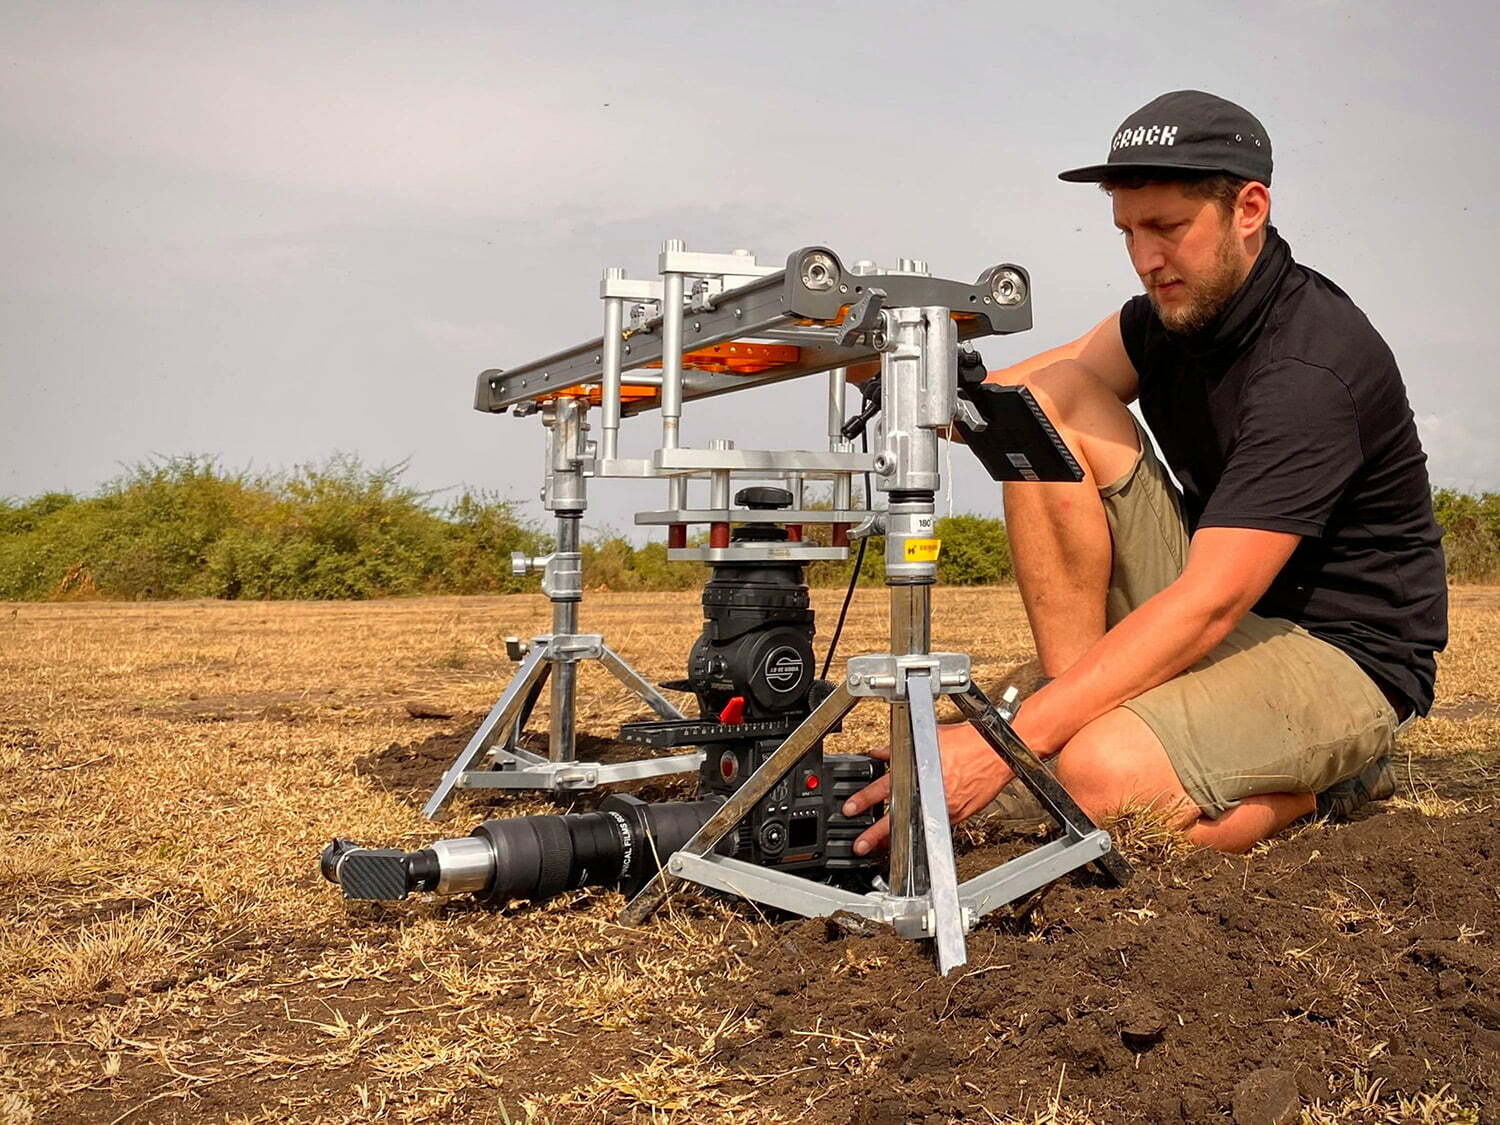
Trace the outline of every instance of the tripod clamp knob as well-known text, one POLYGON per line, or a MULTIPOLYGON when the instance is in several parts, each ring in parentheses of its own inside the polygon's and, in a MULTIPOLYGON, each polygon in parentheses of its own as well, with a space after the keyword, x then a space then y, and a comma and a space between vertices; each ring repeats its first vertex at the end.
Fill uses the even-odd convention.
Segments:
POLYGON ((525 577, 534 573, 544 570, 551 556, 530 556, 522 552, 512 552, 510 558, 511 574, 515 577, 525 577))
POLYGON ((868 289, 862 297, 852 305, 837 331, 836 340, 837 344, 844 347, 854 346, 859 340, 872 332, 879 322, 884 300, 888 294, 882 289, 874 287, 868 289))
POLYGON ((1007 686, 1000 699, 995 706, 996 711, 1002 720, 1008 723, 1013 721, 1020 709, 1020 705, 1017 701, 1019 696, 1019 689, 1015 684, 1007 686))

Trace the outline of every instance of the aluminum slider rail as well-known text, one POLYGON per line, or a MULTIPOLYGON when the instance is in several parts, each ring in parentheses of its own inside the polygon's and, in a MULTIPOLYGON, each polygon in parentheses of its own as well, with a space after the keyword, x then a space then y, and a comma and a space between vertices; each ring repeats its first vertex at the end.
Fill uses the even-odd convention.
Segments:
MULTIPOLYGON (((811 246, 792 252, 785 268, 710 298, 707 308, 685 308, 682 318, 682 353, 741 338, 769 335, 800 346, 798 361, 753 374, 725 374, 696 371, 683 372, 683 399, 695 399, 825 371, 879 357, 867 334, 858 344, 839 345, 825 326, 839 322, 845 311, 873 288, 883 291, 883 307, 944 307, 953 310, 959 340, 1028 330, 1032 323, 1030 301, 1002 304, 993 286, 1002 270, 1029 280, 1023 268, 1005 262, 989 268, 973 284, 909 273, 851 274, 828 248, 811 246)), ((489 413, 503 413, 511 406, 572 387, 599 385, 603 382, 604 339, 600 337, 509 370, 491 369, 479 374, 474 409, 489 413)), ((632 372, 663 361, 663 313, 622 338, 621 371, 632 372)), ((660 394, 621 403, 622 414, 630 415, 661 406, 660 394)), ((660 387, 659 374, 636 380, 660 387)))

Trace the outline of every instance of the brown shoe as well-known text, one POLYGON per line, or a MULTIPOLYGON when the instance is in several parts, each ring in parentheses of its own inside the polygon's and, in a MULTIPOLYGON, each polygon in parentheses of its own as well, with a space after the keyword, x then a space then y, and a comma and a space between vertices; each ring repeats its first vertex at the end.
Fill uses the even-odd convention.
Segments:
MULTIPOLYGON (((1018 781, 1013 781, 1005 786, 995 800, 980 812, 987 822, 1017 830, 1030 830, 1051 825, 1053 820, 1030 790, 1018 781)), ((1051 768, 1050 763, 1044 763, 1044 767, 1051 768)))
POLYGON ((1348 820, 1372 803, 1389 799, 1395 792, 1395 777, 1389 756, 1384 754, 1358 774, 1337 783, 1316 796, 1316 814, 1319 818, 1341 821, 1348 820))

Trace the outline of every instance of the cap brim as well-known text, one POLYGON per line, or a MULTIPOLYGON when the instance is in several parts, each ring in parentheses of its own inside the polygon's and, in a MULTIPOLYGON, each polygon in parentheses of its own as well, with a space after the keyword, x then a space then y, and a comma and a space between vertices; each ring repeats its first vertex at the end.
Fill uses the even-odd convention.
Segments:
POLYGON ((1107 164, 1098 164, 1062 172, 1058 174, 1058 179, 1066 182, 1085 183, 1096 183, 1102 181, 1105 175, 1115 167, 1107 164))
POLYGON ((1122 162, 1098 164, 1062 172, 1057 175, 1060 181, 1082 183, 1099 183, 1108 175, 1123 173, 1160 173, 1168 175, 1183 172, 1204 174, 1221 173, 1240 176, 1269 184, 1269 177, 1263 180, 1256 176, 1230 170, 1216 164, 1146 162, 1122 162))

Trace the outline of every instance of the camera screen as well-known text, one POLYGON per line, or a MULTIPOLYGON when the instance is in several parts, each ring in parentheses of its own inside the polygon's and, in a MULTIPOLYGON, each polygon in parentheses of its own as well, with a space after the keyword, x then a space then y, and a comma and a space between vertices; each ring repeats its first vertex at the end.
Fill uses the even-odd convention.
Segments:
POLYGON ((811 847, 817 843, 817 816, 792 817, 789 827, 789 846, 793 848, 811 847))

